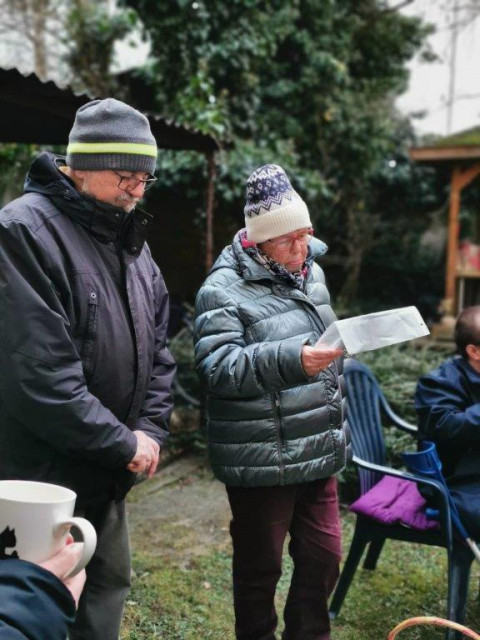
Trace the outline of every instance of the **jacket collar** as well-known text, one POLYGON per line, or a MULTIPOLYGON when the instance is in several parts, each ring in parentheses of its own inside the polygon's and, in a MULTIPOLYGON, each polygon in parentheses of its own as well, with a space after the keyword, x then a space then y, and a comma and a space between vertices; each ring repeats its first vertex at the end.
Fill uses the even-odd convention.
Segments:
MULTIPOLYGON (((211 272, 224 267, 234 268, 244 280, 270 280, 277 281, 278 279, 275 275, 248 255, 242 248, 240 236, 240 232, 238 232, 233 239, 232 244, 224 249, 212 268, 211 272)), ((328 251, 327 245, 322 241, 314 237, 309 246, 309 254, 314 260, 328 251)))
POLYGON ((118 248, 122 248, 132 255, 139 255, 145 242, 146 230, 152 219, 151 215, 137 208, 129 214, 120 208, 96 200, 78 191, 73 181, 60 170, 59 166, 65 163, 65 158, 43 151, 34 161, 26 177, 25 184, 25 192, 39 193, 50 199, 59 210, 84 228, 101 242, 107 244, 111 243, 118 248))

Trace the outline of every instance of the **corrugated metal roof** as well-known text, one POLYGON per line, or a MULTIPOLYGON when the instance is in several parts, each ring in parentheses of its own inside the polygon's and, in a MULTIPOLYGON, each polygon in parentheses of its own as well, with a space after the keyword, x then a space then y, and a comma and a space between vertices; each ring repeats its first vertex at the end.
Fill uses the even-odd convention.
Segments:
MULTIPOLYGON (((60 86, 53 81, 41 81, 35 73, 24 74, 15 68, 6 69, 0 68, 0 142, 8 142, 65 145, 72 125, 76 110, 81 106, 95 97, 87 93, 76 92, 69 86, 60 86)), ((152 132, 156 139, 159 148, 179 150, 194 150, 202 152, 211 152, 219 149, 219 144, 213 137, 182 125, 162 116, 143 111, 150 121, 152 132)))

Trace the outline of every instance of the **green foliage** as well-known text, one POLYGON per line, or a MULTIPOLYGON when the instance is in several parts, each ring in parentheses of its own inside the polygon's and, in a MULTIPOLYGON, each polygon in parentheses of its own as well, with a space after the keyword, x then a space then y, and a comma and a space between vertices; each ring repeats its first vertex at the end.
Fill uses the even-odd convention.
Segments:
MULTIPOLYGON (((342 254, 346 280, 342 292, 343 302, 352 303, 359 292, 362 262, 371 249, 390 236, 391 226, 382 223, 388 208, 390 191, 399 189, 385 172, 386 162, 395 154, 406 156, 407 138, 398 135, 404 125, 396 117, 392 106, 394 97, 404 89, 408 75, 406 64, 422 47, 429 28, 416 19, 391 10, 380 0, 343 0, 337 3, 320 0, 219 0, 215 2, 170 0, 156 4, 143 0, 127 0, 139 12, 152 42, 152 57, 142 74, 155 87, 156 110, 233 143, 220 156, 217 185, 217 211, 221 212, 221 221, 217 221, 218 252, 230 239, 232 230, 241 226, 245 179, 253 169, 267 162, 281 163, 293 178, 293 183, 308 203, 312 219, 335 254, 342 254)), ((394 217, 405 221, 425 205, 417 200, 408 208, 396 209, 394 217)), ((190 203, 197 216, 203 208, 203 190, 197 190, 190 203)), ((176 154, 168 171, 176 185, 183 183, 183 176, 175 176, 175 164, 186 165, 176 154)), ((194 159, 191 164, 193 184, 200 184, 201 171, 194 159)), ((404 171, 398 178, 405 185, 414 185, 415 175, 404 171)), ((335 278, 334 289, 339 289, 345 274, 335 278)))
POLYGON ((381 387, 387 399, 396 413, 406 420, 416 424, 416 416, 413 404, 413 399, 415 388, 418 378, 432 370, 454 353, 453 345, 448 343, 439 343, 429 340, 423 341, 421 340, 393 346, 361 354, 358 358, 371 368, 381 387))
POLYGON ((66 32, 63 42, 66 46, 68 52, 65 57, 72 76, 72 84, 83 90, 87 89, 97 96, 104 96, 114 92, 118 95, 120 90, 110 72, 110 68, 112 63, 115 43, 130 33, 135 27, 137 23, 137 13, 131 9, 116 12, 111 15, 106 6, 90 1, 73 0, 69 3, 71 7, 66 22, 66 32))
POLYGON ((39 148, 35 145, 31 145, 11 143, 0 144, 0 207, 7 202, 19 196, 23 193, 23 185, 26 171, 34 158, 39 148))
POLYGON ((468 145, 476 146, 480 144, 480 127, 474 127, 467 130, 462 131, 458 133, 437 139, 433 142, 433 146, 443 147, 444 146, 457 146, 468 145))
POLYGON ((424 234, 428 229, 437 228, 441 225, 440 216, 446 220, 446 212, 448 197, 444 178, 434 168, 411 164, 408 157, 408 149, 417 143, 410 124, 405 121, 398 121, 387 162, 383 162, 370 186, 371 211, 376 214, 376 223, 370 247, 364 258, 361 281, 359 287, 359 300, 369 300, 369 311, 390 307, 417 304, 429 322, 435 319, 435 308, 443 294, 444 280, 444 251, 437 246, 431 247, 423 243, 424 234))

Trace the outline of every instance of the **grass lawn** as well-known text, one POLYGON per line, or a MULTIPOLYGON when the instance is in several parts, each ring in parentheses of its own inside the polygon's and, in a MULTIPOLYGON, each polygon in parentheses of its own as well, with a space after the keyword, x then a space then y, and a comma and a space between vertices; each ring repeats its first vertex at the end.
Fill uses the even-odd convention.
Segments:
MULTIPOLYGON (((194 560, 186 567, 180 567, 167 559, 145 553, 134 554, 135 575, 131 594, 127 604, 122 640, 150 640, 157 638, 168 640, 233 640, 233 620, 231 604, 230 557, 228 551, 214 551, 194 560)), ((444 616, 446 603, 446 564, 444 551, 405 543, 387 541, 376 572, 360 569, 355 577, 340 615, 333 623, 332 639, 337 640, 384 640, 394 626, 406 618, 418 615, 433 615, 444 616)), ((478 564, 473 566, 466 624, 475 630, 480 630, 480 607, 476 600, 478 591, 479 569, 478 564)), ((413 627, 402 632, 398 637, 407 640, 431 640, 444 638, 444 631, 431 627, 413 627)), ((278 610, 281 612, 288 588, 291 564, 286 556, 284 572, 278 588, 278 610)), ((343 515, 344 531, 344 547, 347 551, 354 520, 351 514, 347 513, 343 515)))

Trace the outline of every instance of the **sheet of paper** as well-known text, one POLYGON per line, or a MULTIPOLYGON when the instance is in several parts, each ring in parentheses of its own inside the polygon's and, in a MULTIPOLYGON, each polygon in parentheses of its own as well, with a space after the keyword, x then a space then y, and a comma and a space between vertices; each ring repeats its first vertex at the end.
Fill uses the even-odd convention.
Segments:
POLYGON ((361 352, 368 351, 418 338, 429 334, 428 328, 417 308, 412 306, 373 313, 335 321, 326 330, 315 344, 327 344, 333 347, 344 348, 350 356, 361 352))

